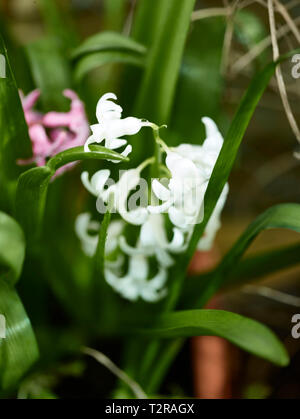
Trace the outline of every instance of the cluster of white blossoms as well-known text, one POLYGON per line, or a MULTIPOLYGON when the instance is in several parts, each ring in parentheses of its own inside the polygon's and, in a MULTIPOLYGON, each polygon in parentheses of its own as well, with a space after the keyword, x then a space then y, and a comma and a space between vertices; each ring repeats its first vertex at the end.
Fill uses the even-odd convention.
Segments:
MULTIPOLYGON (((146 205, 131 209, 128 203, 130 195, 139 186, 141 179, 141 173, 154 159, 149 159, 135 169, 131 169, 123 172, 118 182, 108 185, 110 170, 100 170, 90 178, 87 172, 83 172, 81 178, 83 184, 90 193, 97 197, 97 201, 109 205, 109 211, 121 215, 121 220, 111 222, 107 232, 105 255, 106 259, 104 273, 106 282, 123 297, 133 302, 141 298, 148 302, 156 302, 166 296, 167 292, 166 284, 168 276, 168 269, 175 263, 173 255, 182 253, 186 250, 195 225, 203 220, 204 196, 215 164, 223 143, 223 139, 214 122, 209 118, 202 119, 206 129, 206 139, 201 146, 183 144, 175 148, 169 148, 160 140, 163 151, 166 155, 164 171, 170 174, 164 182, 157 179, 152 180, 151 206, 146 199, 146 205), (129 244, 125 236, 125 225, 138 225, 139 233, 135 245, 129 244), (172 237, 168 239, 167 228, 167 217, 172 227, 172 237), (155 260, 156 272, 150 269, 150 260, 155 260), (129 269, 124 275, 125 260, 129 269)), ((112 94, 106 94, 100 100, 97 107, 98 124, 91 127, 93 133, 86 143, 85 149, 89 152, 89 144, 105 142, 104 146, 113 150, 126 146, 122 154, 126 157, 132 150, 126 140, 119 138, 125 135, 135 135, 145 126, 157 128, 154 124, 133 117, 121 119, 122 108, 110 100, 117 97, 112 94)), ((76 221, 75 230, 81 242, 83 251, 90 257, 94 256, 97 248, 100 223, 91 219, 89 214, 81 214, 76 221)), ((216 233, 220 227, 220 216, 228 195, 228 185, 226 184, 206 228, 205 232, 198 245, 198 250, 209 250, 212 246, 216 233)))

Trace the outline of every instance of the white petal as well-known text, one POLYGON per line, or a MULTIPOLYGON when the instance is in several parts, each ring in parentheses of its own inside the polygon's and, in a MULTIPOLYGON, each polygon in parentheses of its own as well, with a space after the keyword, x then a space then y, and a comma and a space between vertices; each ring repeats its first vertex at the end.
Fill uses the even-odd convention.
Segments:
POLYGON ((218 128, 216 124, 211 118, 207 117, 203 117, 201 120, 205 126, 206 132, 206 136, 209 137, 213 137, 219 134, 219 132, 218 128))
POLYGON ((146 247, 155 247, 156 243, 156 242, 153 229, 152 226, 151 220, 150 219, 144 223, 141 228, 140 235, 140 240, 141 246, 146 247))
POLYGON ((112 270, 116 270, 120 268, 124 263, 124 257, 123 255, 119 255, 118 254, 117 259, 110 261, 105 261, 105 265, 108 269, 112 270))
POLYGON ((171 195, 169 189, 168 189, 164 186, 156 179, 154 179, 152 183, 152 188, 154 193, 157 197, 159 199, 163 201, 165 201, 169 200, 171 195))
POLYGON ((211 118, 205 117, 201 120, 205 126, 206 130, 206 135, 207 137, 204 143, 203 142, 203 147, 205 152, 214 152, 218 155, 222 147, 224 141, 222 136, 219 131, 217 126, 211 118))
POLYGON ((169 243, 168 248, 171 252, 178 252, 183 251, 184 247, 184 233, 179 229, 175 227, 173 230, 173 234, 174 233, 172 241, 169 243))
POLYGON ((89 149, 89 145, 95 143, 96 141, 93 135, 89 137, 86 141, 84 145, 84 152, 90 152, 91 150, 89 149))
POLYGON ((182 181, 185 178, 189 178, 193 179, 198 177, 199 173, 196 166, 195 165, 190 159, 184 158, 177 153, 171 152, 170 151, 167 155, 166 160, 166 164, 172 175, 172 178, 174 178, 178 179, 182 181))
POLYGON ((148 285, 150 288, 158 290, 164 286, 167 280, 167 270, 162 268, 160 268, 159 271, 155 277, 149 281, 148 280, 148 285))
POLYGON ((148 255, 147 251, 144 248, 140 247, 133 247, 128 244, 126 238, 123 236, 121 236, 119 240, 120 249, 127 255, 132 256, 141 256, 148 255))
POLYGON ((138 281, 143 281, 147 279, 148 277, 149 268, 147 259, 143 256, 132 256, 129 261, 129 265, 128 276, 138 281))
POLYGON ((87 173, 86 171, 81 174, 81 180, 86 189, 92 194, 97 197, 98 197, 97 191, 93 188, 93 186, 90 181, 88 171, 87 173))
POLYGON ((167 201, 163 204, 159 206, 148 206, 147 208, 150 214, 156 214, 167 213, 169 209, 173 203, 173 200, 171 199, 168 201, 167 201))
POLYGON ((113 100, 117 100, 117 96, 115 94, 111 93, 106 93, 108 94, 103 95, 98 102, 96 110, 96 115, 99 122, 100 123, 108 117, 109 118, 112 116, 116 118, 121 117, 122 109, 121 107, 113 102, 110 101, 113 100))
POLYGON ((78 215, 75 222, 75 230, 78 237, 80 238, 84 237, 88 228, 88 224, 90 219, 90 214, 86 213, 85 213, 78 215))
POLYGON ((173 206, 169 208, 169 217, 171 222, 176 226, 182 229, 186 229, 187 225, 187 220, 183 212, 181 211, 180 211, 173 206))
POLYGON ((130 211, 124 211, 120 210, 120 214, 124 220, 131 224, 136 225, 140 225, 145 223, 147 219, 148 215, 148 212, 146 208, 138 208, 138 209, 130 211))
POLYGON ((126 143, 127 145, 127 140, 121 139, 115 139, 110 141, 110 146, 108 147, 112 150, 118 149, 119 148, 125 145, 126 143))
POLYGON ((159 271, 155 277, 149 281, 146 281, 142 288, 140 292, 141 296, 145 301, 150 302, 156 302, 160 300, 166 296, 167 294, 167 290, 162 288, 165 284, 167 280, 167 272, 165 269, 161 268, 160 267, 159 271))
POLYGON ((97 142, 100 143, 104 140, 104 133, 102 124, 95 124, 90 126, 94 138, 97 139, 97 142))
POLYGON ((82 248, 84 252, 87 256, 91 257, 95 254, 98 242, 98 235, 93 235, 89 234, 89 230, 93 230, 98 233, 100 227, 100 223, 90 220, 91 218, 90 214, 84 213, 78 216, 75 222, 75 231, 77 235, 81 242, 82 248))
POLYGON ((97 196, 99 196, 103 191, 105 185, 110 175, 110 170, 105 169, 97 172, 92 176, 91 181, 92 189, 97 192, 97 196))
POLYGON ((131 301, 135 301, 137 300, 139 295, 138 290, 138 289, 135 285, 133 280, 130 277, 126 276, 122 278, 117 277, 111 270, 107 269, 106 268, 104 274, 106 282, 111 286, 111 287, 125 298, 131 301))
POLYGON ((127 146, 123 152, 121 154, 125 157, 127 157, 132 151, 132 147, 131 145, 127 145, 127 146))
POLYGON ((132 301, 134 302, 138 300, 139 294, 139 288, 136 283, 129 278, 125 280, 127 281, 122 281, 122 283, 119 292, 123 298, 128 299, 126 300, 132 301))
POLYGON ((210 250, 213 246, 214 241, 217 233, 221 226, 221 222, 220 217, 221 217, 221 213, 225 204, 229 188, 227 183, 223 189, 215 208, 208 222, 203 236, 200 240, 197 246, 197 250, 206 251, 210 250))
POLYGON ((141 296, 146 302, 151 303, 155 303, 166 297, 167 293, 167 291, 168 290, 164 289, 160 291, 159 292, 150 288, 147 288, 142 291, 141 296))
POLYGON ((167 251, 162 248, 157 248, 155 252, 156 253, 156 257, 160 265, 165 268, 168 268, 174 265, 174 261, 172 257, 169 255, 167 251))
POLYGON ((116 220, 111 222, 108 228, 108 236, 111 237, 115 237, 119 236, 122 231, 124 228, 124 222, 120 220, 116 220))
POLYGON ((118 285, 119 281, 123 278, 120 278, 116 275, 109 269, 105 269, 104 274, 106 282, 115 289, 118 289, 118 285))
POLYGON ((129 117, 122 120, 123 125, 122 127, 124 134, 121 135, 134 135, 138 133, 141 129, 143 125, 142 120, 139 119, 134 117, 129 117))

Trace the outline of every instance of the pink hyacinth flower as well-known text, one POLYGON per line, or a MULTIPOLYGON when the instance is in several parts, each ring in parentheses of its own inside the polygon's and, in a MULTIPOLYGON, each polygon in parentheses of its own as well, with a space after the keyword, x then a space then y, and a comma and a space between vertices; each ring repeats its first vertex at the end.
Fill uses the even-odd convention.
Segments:
MULTIPOLYGON (((32 144, 33 157, 28 160, 19 160, 18 164, 29 164, 35 162, 38 166, 42 166, 46 164, 47 159, 67 149, 84 145, 89 135, 89 126, 86 115, 84 105, 80 100, 75 92, 68 90, 64 90, 64 96, 71 100, 71 106, 70 111, 65 113, 59 112, 50 112, 44 115, 38 112, 33 109, 40 95, 40 90, 35 90, 26 97, 20 92, 21 99, 26 121, 28 125, 29 134, 32 144)), ((72 168, 77 163, 71 163, 59 169, 56 173, 55 177, 72 168)))

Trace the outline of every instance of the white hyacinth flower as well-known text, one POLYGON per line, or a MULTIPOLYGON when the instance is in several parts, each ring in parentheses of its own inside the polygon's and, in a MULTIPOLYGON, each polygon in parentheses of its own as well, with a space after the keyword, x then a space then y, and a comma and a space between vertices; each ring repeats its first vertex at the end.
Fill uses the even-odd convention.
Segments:
POLYGON ((148 216, 147 209, 143 207, 131 210, 127 210, 127 205, 128 197, 131 191, 135 190, 139 183, 141 178, 141 167, 137 168, 128 170, 123 173, 119 181, 115 184, 111 186, 102 194, 101 198, 107 203, 112 196, 113 210, 118 212, 124 220, 131 224, 136 225, 142 225, 146 220, 148 216))
POLYGON ((127 140, 121 138, 122 136, 133 135, 137 134, 141 129, 143 127, 148 126, 152 126, 152 124, 148 122, 134 117, 130 117, 122 119, 122 115, 123 109, 111 100, 117 100, 117 96, 112 93, 107 93, 101 97, 97 105, 96 114, 98 122, 99 123, 91 126, 92 134, 87 140, 84 147, 86 152, 90 151, 89 146, 90 144, 95 143, 101 144, 104 140, 104 146, 109 149, 116 150, 122 147, 126 146, 124 150, 120 154, 126 157, 132 152, 132 146, 127 144, 127 140))
MULTIPOLYGON (((202 146, 187 144, 182 144, 176 148, 176 152, 180 154, 183 157, 188 158, 193 161, 201 173, 204 173, 208 180, 210 178, 220 152, 224 141, 222 136, 213 120, 207 117, 201 119, 206 129, 206 138, 202 146)), ((207 251, 211 249, 217 232, 221 226, 220 216, 226 201, 229 189, 228 183, 226 184, 221 194, 211 217, 207 225, 203 236, 198 243, 198 250, 207 251)))
POLYGON ((206 139, 202 145, 182 144, 175 148, 174 150, 183 157, 187 158, 194 162, 194 163, 201 173, 209 180, 218 157, 222 147, 224 140, 215 123, 211 118, 205 117, 201 119, 205 126, 206 132, 206 139))
POLYGON ((97 246, 98 242, 98 234, 100 227, 100 223, 96 221, 92 221, 90 213, 83 213, 78 216, 75 222, 75 231, 77 235, 80 240, 82 249, 85 254, 90 257, 93 257, 96 251, 97 246))
POLYGON ((159 268, 158 273, 152 279, 148 279, 149 268, 147 259, 143 256, 134 256, 129 258, 129 264, 128 273, 123 277, 119 277, 111 269, 105 269, 105 278, 108 284, 118 292, 122 297, 131 301, 136 301, 140 298, 148 302, 154 303, 165 297, 167 292, 165 288, 163 288, 167 280, 167 271, 163 268, 159 268))
POLYGON ((88 172, 82 172, 81 179, 83 184, 89 192, 106 203, 112 198, 112 205, 111 212, 118 212, 124 220, 131 224, 140 225, 144 223, 148 216, 147 208, 138 208, 131 211, 127 209, 127 203, 128 197, 131 191, 135 190, 139 183, 141 178, 141 171, 150 163, 146 162, 142 164, 137 168, 124 171, 118 182, 105 189, 105 187, 110 175, 110 170, 101 170, 97 172, 89 179, 89 175, 88 172))
MULTIPOLYGON (((83 213, 78 216, 75 223, 75 230, 77 235, 80 240, 83 251, 87 256, 92 257, 95 255, 98 243, 98 237, 99 231, 101 224, 97 221, 91 220, 91 215, 88 213, 83 213)), ((113 254, 117 250, 119 238, 124 228, 124 223, 121 221, 112 221, 109 226, 107 230, 107 236, 105 248, 105 254, 107 257, 113 254)), ((120 258, 114 261, 106 261, 105 265, 110 268, 115 267, 121 263, 122 259, 120 258)))
POLYGON ((177 228, 173 228, 173 239, 169 242, 167 238, 164 222, 163 215, 159 214, 151 214, 145 223, 142 225, 137 247, 131 247, 126 241, 124 235, 120 239, 120 249, 126 254, 130 256, 146 256, 148 257, 155 256, 158 262, 162 267, 167 268, 174 264, 174 260, 168 253, 181 253, 186 249, 185 237, 184 233, 177 228))
POLYGON ((207 180, 204 176, 198 169, 191 159, 182 156, 176 152, 171 151, 167 151, 166 164, 171 174, 171 178, 167 187, 163 186, 156 178, 152 183, 152 188, 155 195, 159 200, 163 201, 163 204, 159 206, 148 206, 149 212, 153 214, 168 212, 171 222, 177 227, 185 231, 189 231, 192 225, 196 224, 202 221, 203 217, 203 201, 207 180))
POLYGON ((91 180, 89 180, 89 176, 88 172, 83 172, 81 175, 81 179, 83 184, 88 191, 97 198, 103 194, 105 190, 105 185, 110 175, 110 171, 105 169, 97 172, 92 176, 91 180))

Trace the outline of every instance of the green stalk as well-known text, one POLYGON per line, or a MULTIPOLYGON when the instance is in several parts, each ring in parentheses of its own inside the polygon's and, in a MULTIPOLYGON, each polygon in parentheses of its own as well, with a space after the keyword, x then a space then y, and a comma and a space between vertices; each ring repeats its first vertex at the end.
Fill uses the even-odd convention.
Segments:
MULTIPOLYGON (((186 40, 189 30, 191 14, 195 4, 195 0, 165 0, 155 1, 145 0, 144 5, 138 12, 138 23, 134 28, 135 38, 149 46, 149 54, 146 69, 144 73, 135 107, 135 115, 145 118, 159 125, 167 123, 170 117, 174 100, 174 96, 186 40), (150 25, 155 25, 155 29, 147 39, 142 39, 142 31, 150 25)), ((126 363, 126 367, 138 380, 141 376, 140 372, 147 370, 157 352, 158 341, 151 343, 141 341, 136 343, 140 347, 139 354, 143 361, 131 356, 131 350, 126 363), (149 353, 149 357, 143 357, 149 353)), ((149 148, 153 149, 151 136, 143 133, 143 137, 137 136, 133 142, 136 158, 143 159, 145 152, 149 153, 149 148), (145 142, 150 145, 145 147, 145 142)), ((154 155, 158 158, 159 149, 155 144, 154 149, 154 155)), ((154 171, 159 171, 159 167, 154 167, 154 171)))
MULTIPOLYGON (((190 17, 194 7, 195 0, 160 0, 158 1, 152 1, 153 12, 151 14, 148 8, 150 4, 144 5, 144 9, 139 16, 139 25, 147 28, 149 24, 155 24, 155 29, 147 39, 143 39, 141 35, 142 30, 137 27, 134 31, 139 39, 147 44, 149 49, 146 68, 143 75, 134 108, 133 113, 137 117, 145 118, 158 125, 167 124, 170 119, 181 64, 186 40, 188 34, 190 22, 190 17)), ((138 135, 133 139, 132 144, 135 151, 135 157, 137 161, 145 159, 150 149, 150 153, 155 153, 153 146, 151 137, 149 133, 143 133, 138 135)))
POLYGON ((165 124, 169 119, 171 113, 178 76, 190 23, 190 17, 194 7, 195 0, 160 0, 161 15, 159 28, 157 28, 156 35, 150 48, 147 67, 144 74, 136 105, 136 112, 151 120, 159 125, 165 124), (165 14, 165 19, 162 15, 165 14))

